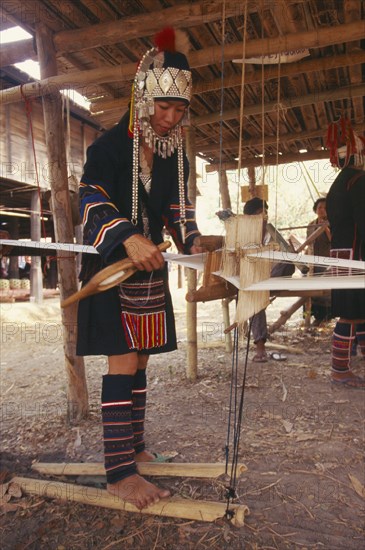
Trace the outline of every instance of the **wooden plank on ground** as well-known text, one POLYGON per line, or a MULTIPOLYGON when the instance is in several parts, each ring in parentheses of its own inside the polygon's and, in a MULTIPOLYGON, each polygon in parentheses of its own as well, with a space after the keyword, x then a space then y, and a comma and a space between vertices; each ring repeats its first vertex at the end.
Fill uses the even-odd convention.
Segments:
MULTIPOLYGON (((191 500, 174 497, 163 499, 157 503, 141 510, 134 506, 112 495, 105 490, 86 486, 34 479, 22 477, 14 477, 11 482, 18 484, 24 493, 44 498, 55 498, 67 502, 71 501, 90 505, 143 514, 189 519, 197 521, 212 522, 225 516, 227 505, 219 502, 191 500)), ((240 527, 244 525, 245 515, 249 513, 248 507, 244 505, 233 505, 228 508, 232 515, 231 522, 236 526, 240 527)))
MULTIPOLYGON (((140 475, 161 476, 190 477, 205 478, 215 478, 225 473, 225 463, 219 463, 214 464, 208 463, 172 463, 140 462, 136 464, 140 475)), ((105 476, 105 470, 102 463, 43 463, 37 462, 32 465, 32 469, 40 473, 47 475, 71 475, 79 476, 83 475, 92 476, 105 476)), ((239 476, 248 470, 244 464, 237 464, 237 476, 239 476)), ((228 473, 230 473, 231 466, 229 463, 228 468, 228 473)))

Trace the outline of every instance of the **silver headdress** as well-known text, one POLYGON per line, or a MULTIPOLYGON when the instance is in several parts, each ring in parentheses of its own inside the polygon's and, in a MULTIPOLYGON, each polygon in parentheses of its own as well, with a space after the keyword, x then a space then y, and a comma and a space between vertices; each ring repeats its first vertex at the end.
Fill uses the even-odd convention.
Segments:
POLYGON ((191 99, 192 91, 191 71, 185 54, 188 48, 188 41, 185 34, 168 27, 155 36, 156 46, 147 51, 139 63, 134 80, 132 91, 130 131, 133 125, 133 182, 132 223, 137 225, 138 207, 138 181, 140 174, 140 134, 153 152, 164 158, 171 156, 177 148, 178 151, 178 174, 179 186, 180 220, 183 240, 184 240, 185 218, 184 176, 183 169, 182 126, 188 124, 188 107, 191 99), (159 136, 151 126, 150 118, 154 113, 154 100, 179 100, 187 103, 186 112, 181 122, 165 136, 159 136))

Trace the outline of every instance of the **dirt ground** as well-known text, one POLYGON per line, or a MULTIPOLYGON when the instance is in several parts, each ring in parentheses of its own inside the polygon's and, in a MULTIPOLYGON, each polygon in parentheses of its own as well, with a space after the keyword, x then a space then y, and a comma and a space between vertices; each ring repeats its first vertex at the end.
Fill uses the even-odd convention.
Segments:
MULTIPOLYGON (((364 392, 332 387, 328 379, 332 323, 309 332, 303 330, 300 314, 296 314, 282 330, 274 334, 268 346, 269 351, 284 345, 285 361, 248 362, 239 453, 239 460, 249 468, 236 482, 237 502, 247 505, 251 511, 244 527, 236 528, 226 518, 210 523, 130 513, 36 496, 19 495, 8 487, 0 508, 0 537, 2 550, 150 549, 228 549, 232 550, 301 549, 358 550, 363 547, 365 509, 364 470, 364 392)), ((2 482, 9 481, 12 474, 43 478, 31 469, 32 462, 86 462, 102 460, 101 427, 99 405, 101 374, 105 372, 105 358, 91 357, 85 360, 90 404, 90 416, 75 427, 66 424, 66 385, 58 300, 54 297, 39 306, 29 303, 1 304, 2 482)), ((199 369, 197 382, 188 381, 186 375, 186 327, 183 291, 175 291, 174 296, 179 344, 179 351, 152 358, 149 367, 148 409, 146 427, 148 448, 157 452, 176 453, 175 462, 223 462, 227 434, 232 356, 226 352, 222 330, 222 315, 219 302, 198 305, 199 369)), ((157 477, 158 483, 184 498, 225 502, 227 481, 223 478, 209 480, 157 477)), ((269 322, 277 318, 280 310, 288 304, 278 299, 268 310, 269 322)), ((240 345, 238 391, 242 389, 245 342, 240 345)), ((354 371, 364 374, 364 363, 358 356, 354 361, 354 371)), ((72 478, 71 482, 94 482, 72 478)))

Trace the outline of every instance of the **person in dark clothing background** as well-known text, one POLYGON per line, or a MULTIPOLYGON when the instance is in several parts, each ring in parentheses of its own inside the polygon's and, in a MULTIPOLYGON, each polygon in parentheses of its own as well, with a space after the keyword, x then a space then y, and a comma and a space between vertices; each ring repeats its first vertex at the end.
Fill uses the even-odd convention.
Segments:
MULTIPOLYGON (((331 155, 332 165, 340 167, 341 170, 332 185, 327 196, 327 212, 332 236, 331 245, 331 257, 358 260, 365 260, 365 173, 364 169, 365 149, 365 139, 355 134, 348 125, 345 144, 336 148, 338 140, 332 140, 331 155)), ((339 318, 333 331, 332 362, 332 372, 331 379, 334 384, 349 388, 365 389, 365 380, 361 377, 355 375, 350 364, 352 343, 356 337, 361 353, 365 358, 365 289, 332 289, 332 315, 339 318)))

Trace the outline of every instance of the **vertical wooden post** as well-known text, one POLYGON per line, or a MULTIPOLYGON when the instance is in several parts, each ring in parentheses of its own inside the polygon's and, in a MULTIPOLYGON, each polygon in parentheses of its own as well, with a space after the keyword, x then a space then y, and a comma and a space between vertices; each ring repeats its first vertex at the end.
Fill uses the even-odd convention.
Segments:
MULTIPOLYGON (((8 273, 9 279, 19 279, 19 256, 10 256, 9 259, 8 273)), ((10 238, 17 240, 19 237, 19 218, 10 218, 9 222, 10 230, 10 238)))
MULTIPOLYGON (((43 300, 43 286, 41 262, 41 256, 33 256, 32 259, 30 273, 30 299, 36 303, 41 303, 43 300)), ((31 209, 30 230, 31 240, 36 241, 40 241, 41 235, 41 221, 40 217, 41 215, 40 200, 38 191, 33 191, 31 197, 31 209)))
MULTIPOLYGON (((230 300, 229 298, 226 298, 222 299, 222 307, 223 321, 224 329, 227 329, 230 325, 229 306, 230 300)), ((225 334, 225 348, 228 353, 232 353, 233 349, 232 347, 232 343, 231 332, 229 332, 225 334)))
POLYGON ((247 168, 248 173, 249 185, 249 191, 251 195, 251 197, 254 197, 255 195, 256 180, 255 167, 250 166, 250 167, 247 168))
MULTIPOLYGON (((192 380, 196 380, 197 376, 197 304, 186 302, 187 334, 187 361, 186 374, 188 379, 192 380)), ((188 196, 192 204, 196 205, 196 158, 195 135, 195 128, 189 127, 186 132, 186 151, 190 167, 188 185, 188 196)), ((187 280, 187 292, 196 290, 197 284, 197 273, 195 269, 186 268, 187 280)))
MULTIPOLYGON (((74 239, 68 181, 65 144, 63 128, 62 107, 61 97, 58 90, 50 90, 50 93, 42 97, 48 160, 48 173, 51 184, 51 204, 53 216, 56 242, 72 243, 74 239)), ((68 379, 68 406, 67 415, 69 420, 76 422, 87 415, 88 407, 88 396, 83 358, 76 356, 76 332, 77 304, 62 310, 63 333, 66 371, 68 379)), ((36 40, 42 80, 57 74, 57 62, 51 32, 45 25, 39 24, 36 28, 36 40)), ((58 254, 58 269, 61 301, 78 290, 76 274, 75 255, 67 252, 58 254)))
POLYGON ((219 188, 220 192, 222 209, 231 209, 231 201, 228 186, 228 181, 227 174, 225 170, 221 170, 219 173, 219 188))

